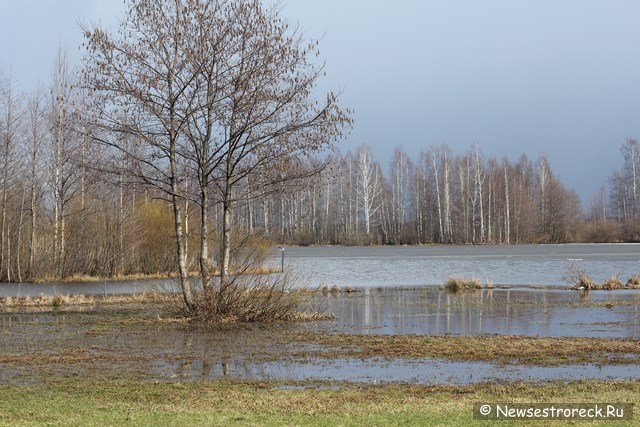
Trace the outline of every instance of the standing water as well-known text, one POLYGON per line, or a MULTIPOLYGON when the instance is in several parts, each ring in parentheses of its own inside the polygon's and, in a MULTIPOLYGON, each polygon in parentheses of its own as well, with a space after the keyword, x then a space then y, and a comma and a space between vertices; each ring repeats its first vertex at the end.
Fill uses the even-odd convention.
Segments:
MULTIPOLYGON (((285 270, 294 273, 294 279, 299 285, 308 287, 333 286, 365 288, 443 285, 451 276, 478 278, 482 283, 492 282, 497 285, 535 285, 568 286, 563 280, 572 264, 582 268, 592 279, 601 282, 618 272, 623 282, 635 274, 640 274, 640 244, 565 244, 559 245, 486 246, 419 246, 345 247, 287 247, 285 253, 285 270)), ((38 285, 0 284, 0 296, 71 294, 122 294, 143 292, 149 290, 179 290, 178 280, 172 279, 161 280, 81 283, 77 284, 46 284, 38 285)), ((276 247, 270 266, 280 268, 281 251, 276 247)))

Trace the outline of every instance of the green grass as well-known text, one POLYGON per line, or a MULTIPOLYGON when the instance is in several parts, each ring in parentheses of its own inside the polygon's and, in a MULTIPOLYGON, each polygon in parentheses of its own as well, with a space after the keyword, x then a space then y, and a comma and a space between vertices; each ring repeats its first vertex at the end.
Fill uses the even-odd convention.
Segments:
POLYGON ((344 384, 335 389, 316 384, 307 384, 308 388, 294 389, 280 389, 276 383, 254 382, 230 382, 162 383, 56 380, 46 385, 27 387, 0 387, 0 425, 211 425, 388 425, 483 425, 481 421, 473 420, 472 405, 478 402, 535 402, 560 403, 613 402, 640 403, 640 382, 620 382, 612 383, 595 381, 568 383, 498 385, 479 385, 466 387, 389 386, 360 386, 344 384))

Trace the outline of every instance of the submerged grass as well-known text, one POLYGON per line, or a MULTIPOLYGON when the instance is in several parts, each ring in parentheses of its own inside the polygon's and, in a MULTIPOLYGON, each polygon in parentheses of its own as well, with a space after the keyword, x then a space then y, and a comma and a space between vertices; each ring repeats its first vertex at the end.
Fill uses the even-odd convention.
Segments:
MULTIPOLYGON (((542 402, 575 403, 622 402, 640 404, 640 382, 605 382, 599 381, 543 383, 525 383, 510 385, 485 384, 470 386, 422 386, 400 385, 366 386, 349 384, 254 382, 239 382, 225 381, 182 383, 151 383, 132 381, 108 381, 92 382, 76 380, 66 380, 33 387, 0 387, 0 425, 7 425, 223 425, 486 425, 486 421, 473 420, 473 404, 484 402, 538 403, 542 402)), ((544 425, 564 425, 566 422, 545 422, 544 425)))
POLYGON ((387 358, 428 358, 461 361, 477 361, 507 364, 536 365, 545 366, 582 363, 597 364, 637 364, 640 353, 640 340, 633 340, 589 338, 547 338, 520 336, 425 336, 399 335, 365 335, 301 333, 294 338, 298 341, 320 345, 327 348, 306 353, 299 353, 297 357, 318 357, 327 359, 380 357, 387 358))
POLYGON ((116 306, 132 304, 154 304, 171 303, 177 301, 178 297, 174 294, 166 293, 146 292, 137 294, 125 295, 98 296, 86 295, 60 295, 48 296, 41 294, 37 297, 28 296, 20 297, 6 297, 0 298, 0 308, 18 308, 41 307, 59 308, 66 306, 116 306))

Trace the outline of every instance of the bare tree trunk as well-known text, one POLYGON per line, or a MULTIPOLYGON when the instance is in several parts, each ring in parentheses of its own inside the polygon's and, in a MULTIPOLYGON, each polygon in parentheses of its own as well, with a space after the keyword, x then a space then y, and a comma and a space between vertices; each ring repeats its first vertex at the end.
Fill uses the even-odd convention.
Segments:
POLYGON ((453 235, 451 213, 450 181, 450 155, 447 147, 443 147, 443 178, 444 200, 444 220, 445 242, 449 244, 453 243, 453 235))
MULTIPOLYGON (((124 272, 124 181, 123 176, 121 171, 119 178, 119 198, 118 221, 118 233, 119 231, 118 248, 119 252, 118 257, 118 266, 116 270, 116 275, 122 275, 124 272)), ((123 164, 124 162, 124 157, 123 160, 123 164)), ((124 170, 124 163, 123 166, 122 164, 124 170)))
POLYGON ((209 202, 208 197, 208 189, 205 187, 201 189, 200 194, 201 198, 200 203, 201 214, 200 233, 200 267, 202 286, 205 291, 209 290, 211 277, 211 267, 209 257, 209 251, 208 236, 209 230, 208 225, 209 221, 208 206, 209 202))
MULTIPOLYGON (((7 233, 6 215, 7 207, 6 208, 7 200, 7 174, 3 173, 3 178, 2 201, 1 223, 0 225, 1 229, 0 238, 0 273, 4 267, 5 255, 5 250, 6 242, 8 238, 7 233)), ((5 166, 4 170, 6 170, 6 164, 8 160, 5 157, 5 166)), ((9 274, 7 270, 7 275, 9 274)))
POLYGON ((7 249, 6 268, 6 272, 7 282, 11 282, 12 278, 11 261, 11 238, 10 234, 7 234, 7 249))
POLYGON ((510 213, 511 209, 510 204, 509 178, 508 169, 508 164, 506 160, 504 162, 504 167, 505 199, 505 235, 506 243, 510 245, 510 238, 511 234, 510 227, 510 213))
POLYGON ((84 211, 85 207, 85 190, 86 160, 86 129, 83 133, 81 149, 81 185, 80 194, 81 210, 84 211))
POLYGON ((230 272, 229 270, 230 266, 231 248, 231 187, 227 184, 224 191, 222 204, 223 206, 223 230, 221 254, 222 257, 220 265, 221 288, 224 289, 228 284, 230 272))
POLYGON ((26 192, 26 190, 23 186, 20 208, 18 228, 16 255, 16 259, 17 277, 18 282, 22 282, 21 259, 22 233, 24 212, 24 208, 26 192))
POLYGON ((170 155, 171 178, 172 200, 174 215, 174 224, 176 235, 176 241, 179 265, 179 271, 184 300, 187 307, 193 307, 193 295, 190 282, 185 244, 181 210, 182 202, 180 196, 180 192, 177 175, 177 168, 175 154, 175 141, 171 141, 172 151, 172 155, 170 155))
POLYGON ((60 244, 59 267, 59 277, 63 278, 64 277, 66 250, 66 222, 64 213, 61 209, 60 226, 60 244))
POLYGON ((439 237, 440 243, 444 243, 444 234, 443 215, 441 201, 441 194, 440 189, 438 168, 437 159, 437 154, 434 149, 432 156, 432 164, 433 168, 436 192, 437 204, 437 209, 439 229, 439 237))
POLYGON ((31 192, 30 205, 31 206, 30 213, 31 225, 30 234, 29 249, 28 272, 29 278, 33 278, 34 272, 33 265, 35 254, 36 226, 36 203, 35 164, 32 170, 31 192))

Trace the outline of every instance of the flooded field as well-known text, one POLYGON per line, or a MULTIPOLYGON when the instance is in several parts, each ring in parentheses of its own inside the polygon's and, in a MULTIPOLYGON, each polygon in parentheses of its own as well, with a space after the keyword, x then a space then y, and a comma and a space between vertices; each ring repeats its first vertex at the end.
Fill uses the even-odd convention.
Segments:
MULTIPOLYGON (((286 270, 294 274, 300 286, 315 288, 328 285, 351 286, 359 288, 434 286, 443 284, 452 276, 476 277, 483 283, 492 282, 498 285, 541 285, 563 287, 569 286, 563 279, 572 264, 578 265, 594 280, 601 282, 618 272, 624 282, 633 274, 640 274, 640 244, 569 244, 565 245, 483 246, 371 247, 293 247, 286 250, 286 270)), ((72 294, 116 294, 137 293, 149 290, 177 290, 178 282, 173 279, 159 280, 110 282, 102 281, 87 283, 50 283, 37 285, 0 284, 0 296, 72 294)), ((274 249, 274 256, 270 266, 280 267, 280 252, 274 249)))
MULTIPOLYGON (((287 248, 287 267, 310 288, 329 285, 352 286, 359 292, 312 295, 311 308, 333 315, 334 320, 294 324, 258 325, 229 328, 198 327, 175 319, 161 307, 99 308, 79 311, 19 309, 0 313, 0 384, 27 384, 40 382, 51 376, 139 379, 146 381, 188 381, 224 378, 258 380, 381 382, 464 385, 491 381, 504 382, 597 379, 640 379, 640 291, 592 292, 567 291, 562 279, 571 263, 578 263, 596 280, 603 280, 616 271, 624 278, 640 272, 640 245, 550 245, 532 246, 313 248, 287 248), (474 277, 495 283, 497 288, 453 294, 442 289, 442 284, 452 275, 474 277), (489 357, 489 345, 513 349, 489 357), (450 354, 446 351, 448 345, 458 349, 450 354), (437 336, 446 343, 428 341, 437 336), (557 353, 564 345, 571 351, 557 353)), ((176 290, 175 279, 134 282, 99 282, 79 284, 0 285, 0 296, 88 294, 99 295, 176 290)))
POLYGON ((286 251, 290 267, 295 271, 303 272, 311 286, 330 284, 360 287, 386 287, 440 285, 452 276, 476 277, 485 283, 490 281, 496 284, 509 285, 539 285, 566 286, 563 280, 572 264, 580 265, 595 281, 603 281, 617 271, 624 280, 634 274, 640 274, 640 244, 565 244, 558 245, 473 246, 373 247, 324 247, 290 248, 286 251))
POLYGON ((601 291, 583 292, 552 289, 511 288, 452 294, 441 289, 429 288, 407 289, 381 289, 363 291, 353 296, 345 295, 330 297, 323 302, 338 319, 330 325, 335 331, 360 334, 477 335, 495 334, 558 337, 564 336, 579 337, 640 338, 640 291, 627 291, 609 292, 601 291))
MULTIPOLYGON (((159 381, 188 381, 223 378, 261 380, 321 380, 375 383, 398 382, 463 385, 490 381, 507 382, 537 380, 612 379, 640 379, 640 326, 640 293, 583 293, 537 289, 501 289, 455 294, 433 288, 411 289, 382 289, 348 294, 316 295, 312 304, 334 314, 336 320, 296 324, 264 325, 225 328, 197 327, 186 323, 159 319, 168 316, 162 308, 142 308, 112 311, 105 309, 78 313, 61 311, 42 313, 26 311, 0 314, 0 384, 28 384, 41 382, 52 376, 126 378, 159 381), (492 338, 495 334, 523 336, 516 343, 526 337, 585 337, 626 340, 611 343, 623 343, 634 352, 627 355, 624 350, 608 363, 608 350, 594 360, 595 350, 585 358, 552 359, 548 362, 520 361, 502 357, 493 361, 448 357, 423 357, 419 354, 395 357, 382 357, 364 352, 356 358, 342 346, 323 343, 323 337, 334 337, 338 334, 353 335, 356 348, 359 337, 377 336, 382 344, 385 336, 439 336, 443 339, 469 337, 492 338)), ((474 345, 485 345, 477 339, 474 345)))

